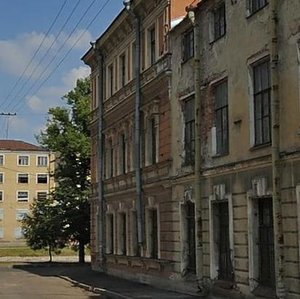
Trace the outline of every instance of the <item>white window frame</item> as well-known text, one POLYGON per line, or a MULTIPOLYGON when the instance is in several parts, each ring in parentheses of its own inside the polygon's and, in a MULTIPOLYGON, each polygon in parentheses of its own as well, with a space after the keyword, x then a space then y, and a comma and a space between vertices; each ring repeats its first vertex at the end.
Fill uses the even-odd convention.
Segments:
POLYGON ((17 173, 17 184, 29 184, 30 182, 30 177, 29 173, 17 173), (19 176, 22 175, 27 175, 28 181, 29 182, 25 183, 19 182, 19 176))
POLYGON ((29 214, 29 210, 27 209, 16 209, 16 220, 18 221, 22 221, 24 218, 25 217, 29 214))
POLYGON ((2 182, 0 179, 0 184, 3 184, 5 179, 5 175, 4 172, 0 172, 0 178, 2 174, 2 182))
POLYGON ((20 166, 25 167, 26 166, 30 166, 30 155, 18 155, 17 158, 17 165, 20 166), (21 164, 19 163, 20 161, 21 156, 22 157, 27 157, 28 159, 28 164, 21 164))
POLYGON ((30 197, 30 194, 28 190, 17 190, 16 193, 16 198, 18 202, 28 202, 30 197), (21 198, 20 200, 19 196, 19 192, 27 192, 28 195, 27 198, 21 198))
POLYGON ((36 166, 39 167, 48 167, 49 161, 48 155, 37 155, 36 160, 36 166), (39 162, 39 158, 46 158, 47 162, 46 165, 40 165, 39 162))
POLYGON ((40 190, 36 191, 36 199, 38 199, 38 194, 41 193, 45 193, 46 194, 46 198, 47 198, 48 192, 45 190, 40 190))
MULTIPOLYGON (((0 154, 0 158, 2 156, 3 163, 1 164, 0 162, 0 166, 6 165, 5 164, 5 155, 4 154, 0 154)), ((0 160, 1 162, 1 158, 0 160)))
POLYGON ((47 173, 37 173, 36 176, 36 183, 38 184, 42 184, 47 185, 49 182, 49 177, 47 173), (43 175, 44 177, 44 174, 47 178, 47 182, 46 183, 42 183, 38 182, 38 181, 39 176, 43 175))

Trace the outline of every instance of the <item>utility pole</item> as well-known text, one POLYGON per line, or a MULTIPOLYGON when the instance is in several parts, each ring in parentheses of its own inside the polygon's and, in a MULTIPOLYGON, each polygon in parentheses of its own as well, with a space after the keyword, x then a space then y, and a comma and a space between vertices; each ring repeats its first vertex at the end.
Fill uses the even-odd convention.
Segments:
POLYGON ((12 116, 16 116, 16 113, 2 113, 4 112, 0 113, 0 116, 7 116, 6 130, 6 134, 4 135, 6 135, 6 139, 8 139, 9 127, 9 117, 12 116))

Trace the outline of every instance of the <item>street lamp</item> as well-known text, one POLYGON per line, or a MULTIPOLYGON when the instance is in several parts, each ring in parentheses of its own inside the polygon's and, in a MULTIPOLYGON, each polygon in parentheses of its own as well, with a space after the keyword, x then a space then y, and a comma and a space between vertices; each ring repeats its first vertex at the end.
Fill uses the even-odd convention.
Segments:
POLYGON ((129 11, 131 8, 131 0, 124 0, 123 3, 127 11, 129 11))

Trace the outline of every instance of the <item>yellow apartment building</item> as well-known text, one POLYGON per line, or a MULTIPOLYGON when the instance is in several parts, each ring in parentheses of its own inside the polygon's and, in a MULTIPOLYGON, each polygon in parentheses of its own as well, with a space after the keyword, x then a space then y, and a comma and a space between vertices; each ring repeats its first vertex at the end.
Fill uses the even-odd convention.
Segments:
POLYGON ((54 166, 54 155, 50 153, 47 149, 22 141, 16 140, 0 140, 0 246, 7 246, 22 245, 25 241, 23 236, 20 222, 24 216, 29 213, 30 206, 35 198, 45 198, 50 191, 54 184, 49 174, 53 172, 54 166))

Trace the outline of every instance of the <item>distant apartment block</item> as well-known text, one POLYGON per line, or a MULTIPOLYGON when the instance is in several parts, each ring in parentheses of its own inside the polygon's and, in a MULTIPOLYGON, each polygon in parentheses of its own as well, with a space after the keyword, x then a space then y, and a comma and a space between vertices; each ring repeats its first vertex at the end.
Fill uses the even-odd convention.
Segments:
POLYGON ((20 222, 29 212, 30 206, 35 198, 45 198, 53 186, 53 180, 49 175, 52 171, 54 166, 52 162, 54 156, 48 150, 38 146, 21 141, 15 140, 0 140, 0 246, 11 245, 20 245, 25 243, 20 222))

